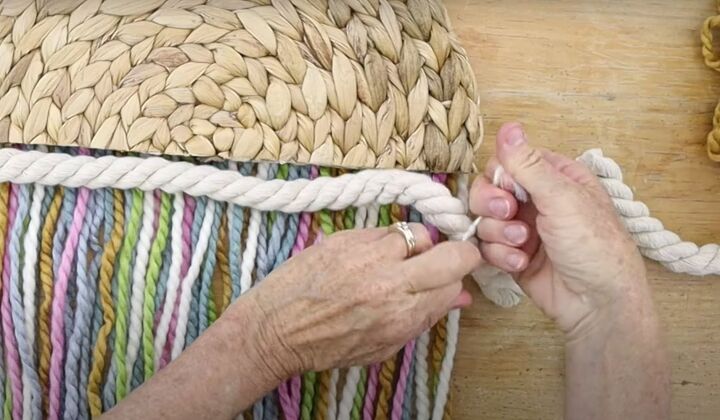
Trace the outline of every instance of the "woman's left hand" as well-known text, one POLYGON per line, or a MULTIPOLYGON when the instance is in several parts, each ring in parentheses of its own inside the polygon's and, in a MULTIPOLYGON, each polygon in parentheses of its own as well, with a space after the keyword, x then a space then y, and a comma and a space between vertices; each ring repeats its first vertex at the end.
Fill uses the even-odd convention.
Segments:
POLYGON ((388 358, 410 340, 432 326, 451 309, 470 305, 471 297, 462 287, 462 279, 482 262, 477 246, 467 242, 446 242, 433 246, 427 229, 422 224, 409 224, 417 241, 416 255, 406 259, 406 244, 402 235, 382 228, 348 231, 332 235, 288 261, 237 302, 252 305, 263 326, 259 344, 270 351, 265 363, 280 378, 306 370, 316 370, 377 362, 388 358))

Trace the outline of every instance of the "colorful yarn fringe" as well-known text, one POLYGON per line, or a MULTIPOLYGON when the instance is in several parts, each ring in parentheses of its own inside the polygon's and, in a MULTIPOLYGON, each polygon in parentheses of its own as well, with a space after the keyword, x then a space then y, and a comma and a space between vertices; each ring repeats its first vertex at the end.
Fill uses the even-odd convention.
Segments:
MULTIPOLYGON (((89 418, 108 410, 181 353, 240 295, 263 280, 286 259, 338 230, 387 225, 400 219, 421 222, 420 214, 411 208, 390 205, 314 213, 288 214, 247 209, 201 197, 153 192, 0 184, 0 312, 2 335, 0 350, 0 407, 4 418, 89 418)), ((436 329, 407 344, 394 358, 377 365, 324 372, 310 372, 287 381, 248 410, 245 418, 268 419, 391 419, 430 418, 437 380, 447 348, 444 321, 436 329)), ((338 175, 339 170, 286 165, 216 164, 262 178, 296 179, 338 175)), ((456 187, 446 176, 436 176, 435 180, 456 187)), ((429 227, 435 242, 442 239, 436 229, 429 227)))

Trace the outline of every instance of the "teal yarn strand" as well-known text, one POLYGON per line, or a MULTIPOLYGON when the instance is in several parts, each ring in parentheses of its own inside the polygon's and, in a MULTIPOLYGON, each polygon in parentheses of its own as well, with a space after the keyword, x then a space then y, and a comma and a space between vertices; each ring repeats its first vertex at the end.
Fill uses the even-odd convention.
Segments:
MULTIPOLYGON (((267 238, 264 266, 257 265, 259 280, 263 279, 274 269, 282 248, 284 235, 286 230, 288 215, 283 212, 274 212, 275 219, 271 225, 269 234, 267 238)), ((287 179, 289 174, 287 165, 282 165, 277 172, 277 179, 287 179)))
POLYGON ((78 256, 76 260, 76 269, 78 293, 77 292, 75 322, 67 350, 65 370, 66 389, 64 419, 83 418, 87 416, 87 396, 85 392, 90 368, 90 337, 88 333, 90 328, 97 282, 99 266, 94 260, 90 261, 88 257, 88 249, 92 249, 95 254, 101 252, 101 244, 97 241, 104 215, 104 191, 100 190, 92 192, 92 212, 89 218, 89 223, 84 224, 78 244, 78 256), (70 386, 70 381, 76 381, 78 386, 70 386))
MULTIPOLYGON (((103 233, 102 244, 109 242, 115 219, 113 211, 115 197, 111 189, 106 189, 104 196, 104 214, 103 233)), ((88 369, 90 372, 92 365, 92 349, 98 338, 103 321, 103 316, 100 293, 96 293, 92 322, 92 334, 91 339, 88 344, 88 353, 91 357, 88 369)), ((93 261, 93 267, 97 266, 97 278, 99 278, 99 271, 101 264, 103 251, 102 253, 102 247, 100 252, 96 254, 96 260, 93 261)), ((86 377, 89 380, 89 371, 86 377)))
MULTIPOLYGON (((264 276, 267 276, 277 265, 279 260, 286 260, 294 244, 295 238, 297 231, 299 215, 295 214, 291 216, 283 212, 276 212, 274 220, 270 228, 270 232, 267 243, 266 263, 264 276), (294 228, 292 225, 290 219, 294 219, 294 228)), ((279 416, 279 402, 276 390, 271 392, 263 398, 264 414, 263 420, 276 420, 279 416)), ((287 165, 281 165, 278 169, 276 179, 288 179, 290 175, 289 170, 287 165)), ((293 177, 296 179, 298 175, 298 171, 293 171, 293 177)), ((258 273, 260 270, 260 266, 258 266, 258 273)))
MULTIPOLYGON (((198 334, 199 322, 199 316, 198 312, 199 306, 199 298, 201 286, 201 281, 195 281, 191 289, 191 293, 190 310, 189 310, 187 327, 184 340, 186 346, 193 341, 198 334)), ((208 201, 206 197, 198 197, 196 200, 196 209, 192 225, 191 238, 193 244, 197 244, 203 217, 208 201)), ((209 249, 206 254, 205 258, 209 257, 209 249)), ((213 226, 215 226, 215 219, 213 219, 213 226)), ((211 238, 208 242, 212 242, 211 238)))
MULTIPOLYGON (((287 215, 286 214, 287 222, 284 234, 282 237, 280 247, 276 255, 273 265, 273 270, 277 268, 288 259, 295 243, 298 232, 300 214, 295 213, 287 215)), ((294 165, 291 165, 288 170, 287 180, 294 180, 302 178, 306 178, 309 174, 309 169, 305 168, 301 169, 294 165)))
MULTIPOLYGON (((274 213, 267 212, 263 212, 261 216, 261 221, 258 238, 256 261, 256 285, 264 279, 271 269, 268 253, 269 238, 272 220, 274 213)), ((267 395, 253 405, 253 418, 257 420, 266 420, 265 407, 272 404, 267 395)), ((274 164, 269 165, 267 179, 274 179, 278 171, 278 166, 274 164)))
POLYGON ((88 249, 90 245, 90 237, 96 233, 102 217, 102 207, 97 205, 98 201, 97 197, 103 193, 91 192, 92 212, 89 216, 89 222, 83 225, 77 247, 77 255, 75 266, 77 288, 75 316, 75 323, 68 341, 64 371, 65 378, 64 419, 77 419, 84 407, 80 394, 84 394, 84 389, 80 386, 83 382, 81 378, 82 372, 81 366, 83 357, 82 346, 90 326, 90 319, 92 315, 94 300, 94 285, 89 279, 88 249))

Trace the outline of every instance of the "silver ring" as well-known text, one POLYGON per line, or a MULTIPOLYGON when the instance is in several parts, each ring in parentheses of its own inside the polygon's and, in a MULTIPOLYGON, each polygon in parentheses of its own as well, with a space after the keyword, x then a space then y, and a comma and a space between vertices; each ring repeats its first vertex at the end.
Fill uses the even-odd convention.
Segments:
POLYGON ((416 246, 416 240, 414 235, 407 222, 398 222, 388 227, 389 232, 395 232, 400 233, 403 237, 405 241, 406 245, 406 259, 414 255, 416 246))

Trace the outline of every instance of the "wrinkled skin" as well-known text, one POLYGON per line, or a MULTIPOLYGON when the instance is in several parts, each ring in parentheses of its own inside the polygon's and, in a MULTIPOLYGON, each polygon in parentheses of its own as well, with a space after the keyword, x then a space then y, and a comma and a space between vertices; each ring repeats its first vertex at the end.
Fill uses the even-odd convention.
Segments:
POLYGON ((471 189, 470 200, 471 210, 484 218, 477 228, 483 256, 492 264, 514 274, 520 286, 545 314, 556 321, 561 330, 568 334, 579 335, 586 324, 591 325, 601 312, 612 309, 613 305, 633 294, 645 291, 645 267, 637 248, 616 214, 610 198, 597 179, 583 164, 552 152, 529 147, 523 129, 517 124, 507 124, 498 133, 497 149, 498 157, 491 160, 486 169, 485 176, 476 179, 471 189), (532 198, 529 203, 519 203, 509 192, 515 180, 528 190, 532 198), (499 188, 491 184, 492 175, 500 163, 506 171, 499 188))
POLYGON ((270 328, 267 340, 293 356, 290 361, 276 361, 286 373, 309 369, 321 370, 326 368, 378 362, 391 356, 410 340, 432 326, 451 309, 467 306, 471 301, 470 295, 462 290, 462 279, 482 262, 476 246, 466 242, 447 242, 432 246, 427 230, 422 224, 409 224, 417 240, 416 255, 406 260, 406 245, 402 236, 385 228, 367 229, 333 234, 320 243, 311 247, 279 268, 248 296, 254 301, 270 328))

